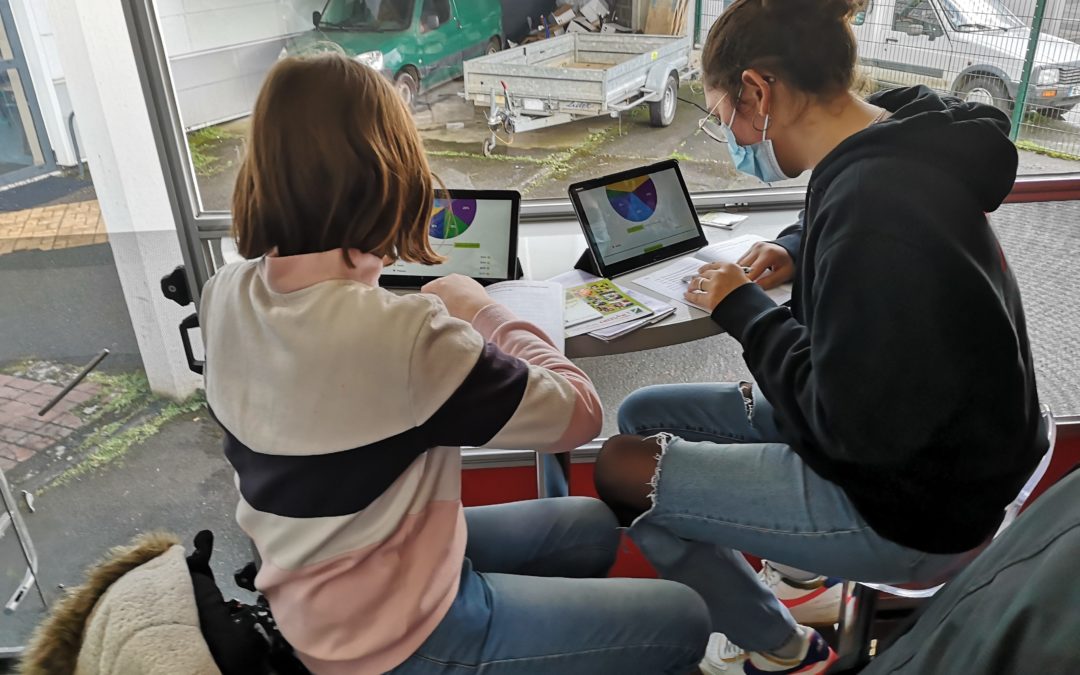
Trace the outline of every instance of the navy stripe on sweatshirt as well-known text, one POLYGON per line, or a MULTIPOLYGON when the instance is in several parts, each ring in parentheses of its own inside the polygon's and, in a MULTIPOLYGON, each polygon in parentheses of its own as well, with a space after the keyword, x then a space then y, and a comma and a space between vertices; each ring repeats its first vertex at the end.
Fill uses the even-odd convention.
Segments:
POLYGON ((491 440, 512 418, 525 395, 529 373, 526 363, 501 351, 489 342, 484 348, 476 364, 456 391, 431 417, 419 426, 365 446, 326 454, 299 456, 263 454, 250 449, 226 428, 225 433, 225 454, 239 476, 240 492, 249 505, 259 511, 292 518, 313 518, 351 515, 365 509, 389 488, 421 454, 436 446, 481 446, 491 440))

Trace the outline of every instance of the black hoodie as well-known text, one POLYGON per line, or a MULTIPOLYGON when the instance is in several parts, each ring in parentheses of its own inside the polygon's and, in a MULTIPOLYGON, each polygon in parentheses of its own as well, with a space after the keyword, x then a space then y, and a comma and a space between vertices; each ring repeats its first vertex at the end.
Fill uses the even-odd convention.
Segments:
POLYGON ((712 317, 743 345, 745 361, 773 407, 784 439, 816 473, 840 486, 875 532, 900 544, 931 553, 962 552, 987 540, 1047 448, 1041 428, 1033 364, 1017 284, 985 215, 999 207, 1014 183, 1018 156, 1008 137, 1009 119, 995 108, 942 97, 922 86, 881 92, 870 101, 892 112, 892 118, 847 138, 816 167, 810 181, 802 224, 785 231, 777 241, 791 252, 797 268, 791 307, 777 306, 755 283, 736 288, 715 310, 712 317))

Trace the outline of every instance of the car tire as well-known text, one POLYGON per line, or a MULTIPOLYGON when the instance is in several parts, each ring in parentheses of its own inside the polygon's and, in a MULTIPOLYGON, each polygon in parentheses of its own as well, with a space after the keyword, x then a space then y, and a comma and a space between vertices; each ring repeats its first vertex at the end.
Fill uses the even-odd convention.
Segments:
POLYGON ((502 40, 498 37, 493 37, 489 42, 484 54, 489 56, 493 54, 497 53, 503 49, 502 40))
POLYGON ((1005 85, 999 78, 990 76, 969 77, 959 88, 957 93, 967 102, 973 102, 991 105, 1007 113, 1012 113, 1014 103, 1005 85))
POLYGON ((419 89, 419 83, 415 73, 410 69, 405 69, 398 73, 394 79, 394 85, 406 106, 411 110, 415 104, 419 89))
POLYGON ((649 103, 650 123, 652 127, 667 127, 673 122, 677 106, 678 86, 678 76, 674 73, 670 73, 667 79, 661 100, 649 103))

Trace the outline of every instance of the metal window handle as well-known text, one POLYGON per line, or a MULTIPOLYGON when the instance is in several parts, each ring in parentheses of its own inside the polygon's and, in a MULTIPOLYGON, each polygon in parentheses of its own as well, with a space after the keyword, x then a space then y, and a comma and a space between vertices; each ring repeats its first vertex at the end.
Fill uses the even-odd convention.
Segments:
POLYGON ((194 329, 199 327, 199 319, 198 314, 191 314, 182 321, 180 325, 180 332, 186 359, 190 370, 195 373, 200 375, 204 373, 205 362, 195 358, 189 332, 194 329))

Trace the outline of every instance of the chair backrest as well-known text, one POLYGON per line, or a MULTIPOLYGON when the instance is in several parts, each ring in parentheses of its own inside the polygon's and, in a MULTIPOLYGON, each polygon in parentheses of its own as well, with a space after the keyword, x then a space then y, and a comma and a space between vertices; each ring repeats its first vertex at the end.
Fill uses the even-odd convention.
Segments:
MULTIPOLYGON (((1014 522, 1028 500, 1032 492, 1044 477, 1053 457, 1054 447, 1056 440, 1056 427, 1051 408, 1044 403, 1041 407, 1041 413, 1049 444, 1046 452, 1033 472, 1016 497, 1005 509, 1005 515, 993 538, 997 537, 1010 525, 1014 522)), ((989 544, 988 540, 984 545, 977 548, 958 558, 957 563, 938 578, 926 583, 895 585, 858 582, 865 586, 894 595, 911 598, 924 598, 931 597, 972 560, 989 544)))

